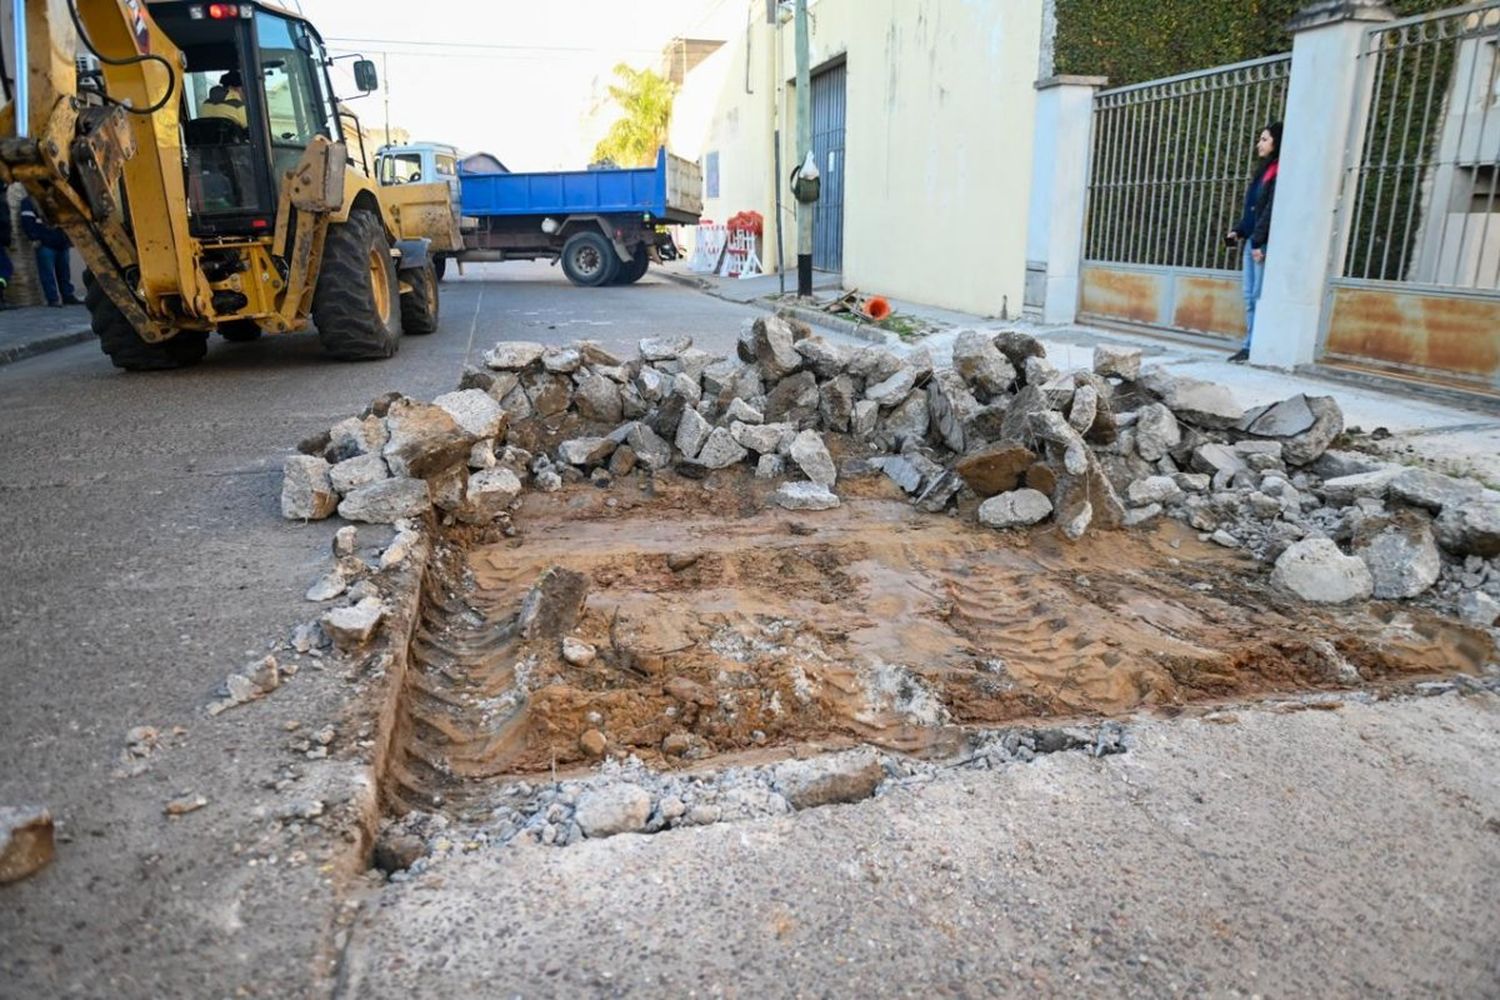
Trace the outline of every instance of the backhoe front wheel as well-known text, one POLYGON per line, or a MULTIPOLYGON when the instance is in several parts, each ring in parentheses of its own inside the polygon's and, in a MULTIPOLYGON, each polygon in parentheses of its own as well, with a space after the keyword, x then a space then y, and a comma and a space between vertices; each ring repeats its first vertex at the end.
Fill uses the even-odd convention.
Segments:
POLYGON ((398 276, 409 284, 411 290, 401 295, 401 322, 402 332, 407 335, 424 335, 436 332, 439 321, 439 298, 436 274, 431 259, 420 267, 401 270, 398 276))
POLYGON ((345 223, 330 225, 325 242, 322 267, 313 297, 312 314, 324 351, 341 360, 372 360, 392 357, 399 348, 399 287, 396 268, 389 241, 378 215, 366 209, 354 209, 345 223))
POLYGON ((200 361, 206 354, 207 332, 183 330, 167 340, 155 343, 142 340, 123 313, 108 297, 90 272, 84 272, 85 302, 90 314, 91 327, 99 339, 101 348, 116 367, 129 371, 166 370, 190 366, 200 361))

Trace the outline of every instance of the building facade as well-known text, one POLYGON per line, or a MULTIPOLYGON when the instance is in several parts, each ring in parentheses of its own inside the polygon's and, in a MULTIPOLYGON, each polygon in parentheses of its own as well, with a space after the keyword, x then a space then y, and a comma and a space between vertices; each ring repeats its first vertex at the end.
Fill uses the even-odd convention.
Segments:
MULTIPOLYGON (((815 212, 814 267, 842 272, 845 287, 992 316, 1017 316, 1022 308, 1038 63, 1042 42, 1044 0, 818 0, 810 5, 813 149, 822 177, 822 195, 815 212)), ((789 6, 748 0, 732 6, 734 21, 726 43, 685 74, 675 107, 671 141, 676 153, 701 161, 705 176, 705 216, 718 222, 750 209, 766 220, 761 259, 767 271, 796 265, 796 219, 787 179, 796 161, 795 32, 789 6)))

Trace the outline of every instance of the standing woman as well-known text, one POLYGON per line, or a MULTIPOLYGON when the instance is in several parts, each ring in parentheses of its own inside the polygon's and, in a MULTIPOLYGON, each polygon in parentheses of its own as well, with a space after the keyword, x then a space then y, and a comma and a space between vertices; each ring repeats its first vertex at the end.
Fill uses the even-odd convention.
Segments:
POLYGON ((1241 246, 1244 278, 1243 284, 1246 312, 1246 338, 1240 349, 1228 359, 1232 362, 1247 361, 1253 337, 1256 306, 1261 292, 1279 162, 1283 127, 1280 121, 1266 126, 1260 133, 1255 147, 1259 161, 1254 178, 1245 195, 1242 218, 1226 235, 1227 244, 1241 246))

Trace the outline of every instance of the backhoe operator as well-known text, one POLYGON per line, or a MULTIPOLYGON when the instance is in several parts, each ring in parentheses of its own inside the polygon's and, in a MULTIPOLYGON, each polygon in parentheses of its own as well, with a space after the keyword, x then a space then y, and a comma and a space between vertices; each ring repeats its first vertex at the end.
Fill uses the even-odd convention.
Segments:
POLYGON ((225 119, 244 129, 249 129, 241 75, 237 70, 230 70, 220 77, 219 85, 211 89, 207 101, 202 105, 200 117, 225 119))

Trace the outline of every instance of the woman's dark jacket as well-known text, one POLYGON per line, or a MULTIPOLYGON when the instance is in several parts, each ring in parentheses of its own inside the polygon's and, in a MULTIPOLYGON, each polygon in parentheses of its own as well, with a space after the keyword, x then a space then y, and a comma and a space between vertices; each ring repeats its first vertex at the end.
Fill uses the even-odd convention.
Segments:
POLYGON ((1277 175, 1279 171, 1279 159, 1273 159, 1263 164, 1258 170, 1245 195, 1242 217, 1233 228, 1241 239, 1249 238, 1252 249, 1264 249, 1268 242, 1277 175))

